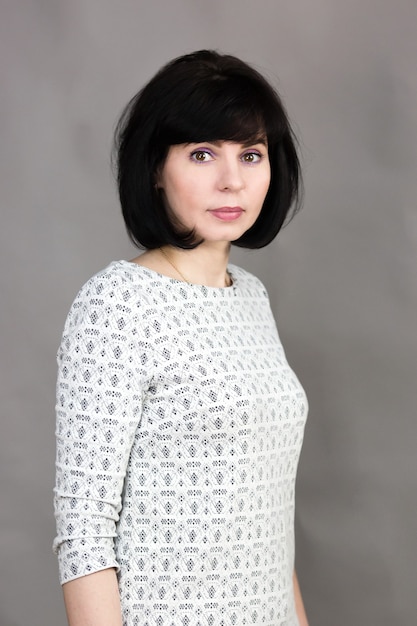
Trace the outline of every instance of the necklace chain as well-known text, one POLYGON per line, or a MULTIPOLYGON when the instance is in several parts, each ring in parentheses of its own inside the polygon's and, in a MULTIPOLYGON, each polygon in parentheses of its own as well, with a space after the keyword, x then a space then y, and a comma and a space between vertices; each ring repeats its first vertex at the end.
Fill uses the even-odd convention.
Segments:
POLYGON ((159 248, 161 252, 168 262, 174 269, 179 275, 186 283, 190 284, 190 282, 182 273, 178 268, 172 261, 166 252, 163 248, 159 248))
MULTIPOLYGON (((185 283, 191 284, 190 282, 179 269, 173 262, 165 250, 161 247, 159 249, 165 258, 182 279, 185 283)), ((227 272, 226 275, 225 285, 226 287, 230 286, 232 281, 230 275, 227 272)))

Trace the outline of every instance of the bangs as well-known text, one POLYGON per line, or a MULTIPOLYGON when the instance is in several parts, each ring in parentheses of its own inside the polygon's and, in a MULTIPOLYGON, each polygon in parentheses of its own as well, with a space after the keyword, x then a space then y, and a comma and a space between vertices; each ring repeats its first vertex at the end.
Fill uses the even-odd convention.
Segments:
MULTIPOLYGON (((198 143, 204 141, 230 141, 241 143, 275 142, 280 130, 276 126, 276 120, 275 107, 269 107, 268 99, 258 85, 248 84, 249 80, 236 77, 225 79, 219 76, 208 85, 206 80, 202 85, 197 82, 184 95, 184 85, 180 86, 179 91, 182 97, 177 96, 175 110, 170 110, 162 124, 161 133, 167 143, 171 145, 186 143, 198 143)), ((170 95, 175 100, 175 94, 170 95)))

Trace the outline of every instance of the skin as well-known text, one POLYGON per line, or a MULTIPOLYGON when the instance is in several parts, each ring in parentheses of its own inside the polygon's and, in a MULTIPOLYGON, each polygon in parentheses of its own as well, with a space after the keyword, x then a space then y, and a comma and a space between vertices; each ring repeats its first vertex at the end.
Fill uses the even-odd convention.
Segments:
POLYGON ((296 612, 299 622, 299 626, 309 626, 305 609, 298 580, 297 575, 294 569, 293 578, 294 596, 296 612))
POLYGON ((63 585, 64 599, 69 626, 122 626, 121 607, 116 572, 112 567, 74 580, 63 585))
MULTIPOLYGON (((198 237, 204 238, 204 242, 194 250, 182 250, 167 246, 163 249, 172 263, 164 255, 160 249, 149 250, 132 261, 175 279, 215 287, 225 287, 228 283, 227 268, 231 242, 237 239, 253 225, 261 210, 270 182, 270 167, 266 142, 247 145, 231 142, 207 142, 196 144, 181 144, 170 148, 164 165, 156 177, 157 185, 164 196, 167 208, 177 220, 187 228, 194 228, 198 237), (222 212, 217 209, 226 207, 222 212)), ((122 626, 121 610, 115 569, 106 569, 66 583, 63 587, 69 626, 122 626)), ((300 626, 308 625, 295 570, 293 578, 295 603, 300 626)))
MULTIPOLYGON (((195 144, 182 144, 171 147, 163 167, 157 176, 157 184, 164 197, 168 211, 186 228, 194 228, 198 237, 204 239, 204 243, 193 250, 182 250, 167 246, 165 250, 171 260, 189 282, 216 287, 226 286, 226 268, 229 258, 231 241, 236 240, 254 224, 261 210, 270 182, 270 167, 266 141, 247 145, 231 142, 206 142, 195 144), (215 211, 225 207, 223 214, 215 211), (223 219, 228 211, 230 219, 223 219), (233 211, 238 206, 241 210, 233 211)), ((133 261, 170 276, 181 279, 181 275, 175 271, 159 249, 146 252, 133 261)))

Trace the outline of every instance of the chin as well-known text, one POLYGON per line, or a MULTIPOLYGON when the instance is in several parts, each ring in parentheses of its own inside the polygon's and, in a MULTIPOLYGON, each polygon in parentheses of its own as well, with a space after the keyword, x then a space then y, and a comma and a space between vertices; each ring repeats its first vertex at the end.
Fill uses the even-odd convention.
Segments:
POLYGON ((249 228, 251 228, 252 224, 246 225, 245 226, 234 224, 230 224, 226 227, 213 229, 207 229, 204 233, 203 229, 200 231, 196 231, 198 236, 205 241, 215 243, 213 242, 218 242, 231 243, 237 240, 245 234, 249 228))

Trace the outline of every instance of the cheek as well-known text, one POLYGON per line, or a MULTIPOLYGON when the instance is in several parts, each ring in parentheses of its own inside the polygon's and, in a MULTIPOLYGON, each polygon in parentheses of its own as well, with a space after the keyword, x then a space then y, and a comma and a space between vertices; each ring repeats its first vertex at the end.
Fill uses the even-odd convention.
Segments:
POLYGON ((177 210, 181 211, 181 209, 186 210, 194 204, 194 198, 196 194, 195 189, 193 185, 186 184, 183 180, 181 184, 177 184, 171 187, 170 194, 172 204, 177 210))
POLYGON ((196 185, 196 177, 191 175, 186 166, 181 168, 176 168, 165 177, 164 187, 167 194, 177 198, 185 198, 191 195, 196 185))
POLYGON ((270 186, 271 178, 269 173, 267 173, 261 182, 260 180, 257 187, 258 190, 260 204, 263 204, 264 201, 270 186))
POLYGON ((194 180, 188 180, 183 177, 169 180, 165 179, 164 192, 166 207, 182 221, 184 222, 191 213, 199 198, 201 199, 201 194, 199 194, 194 180))

